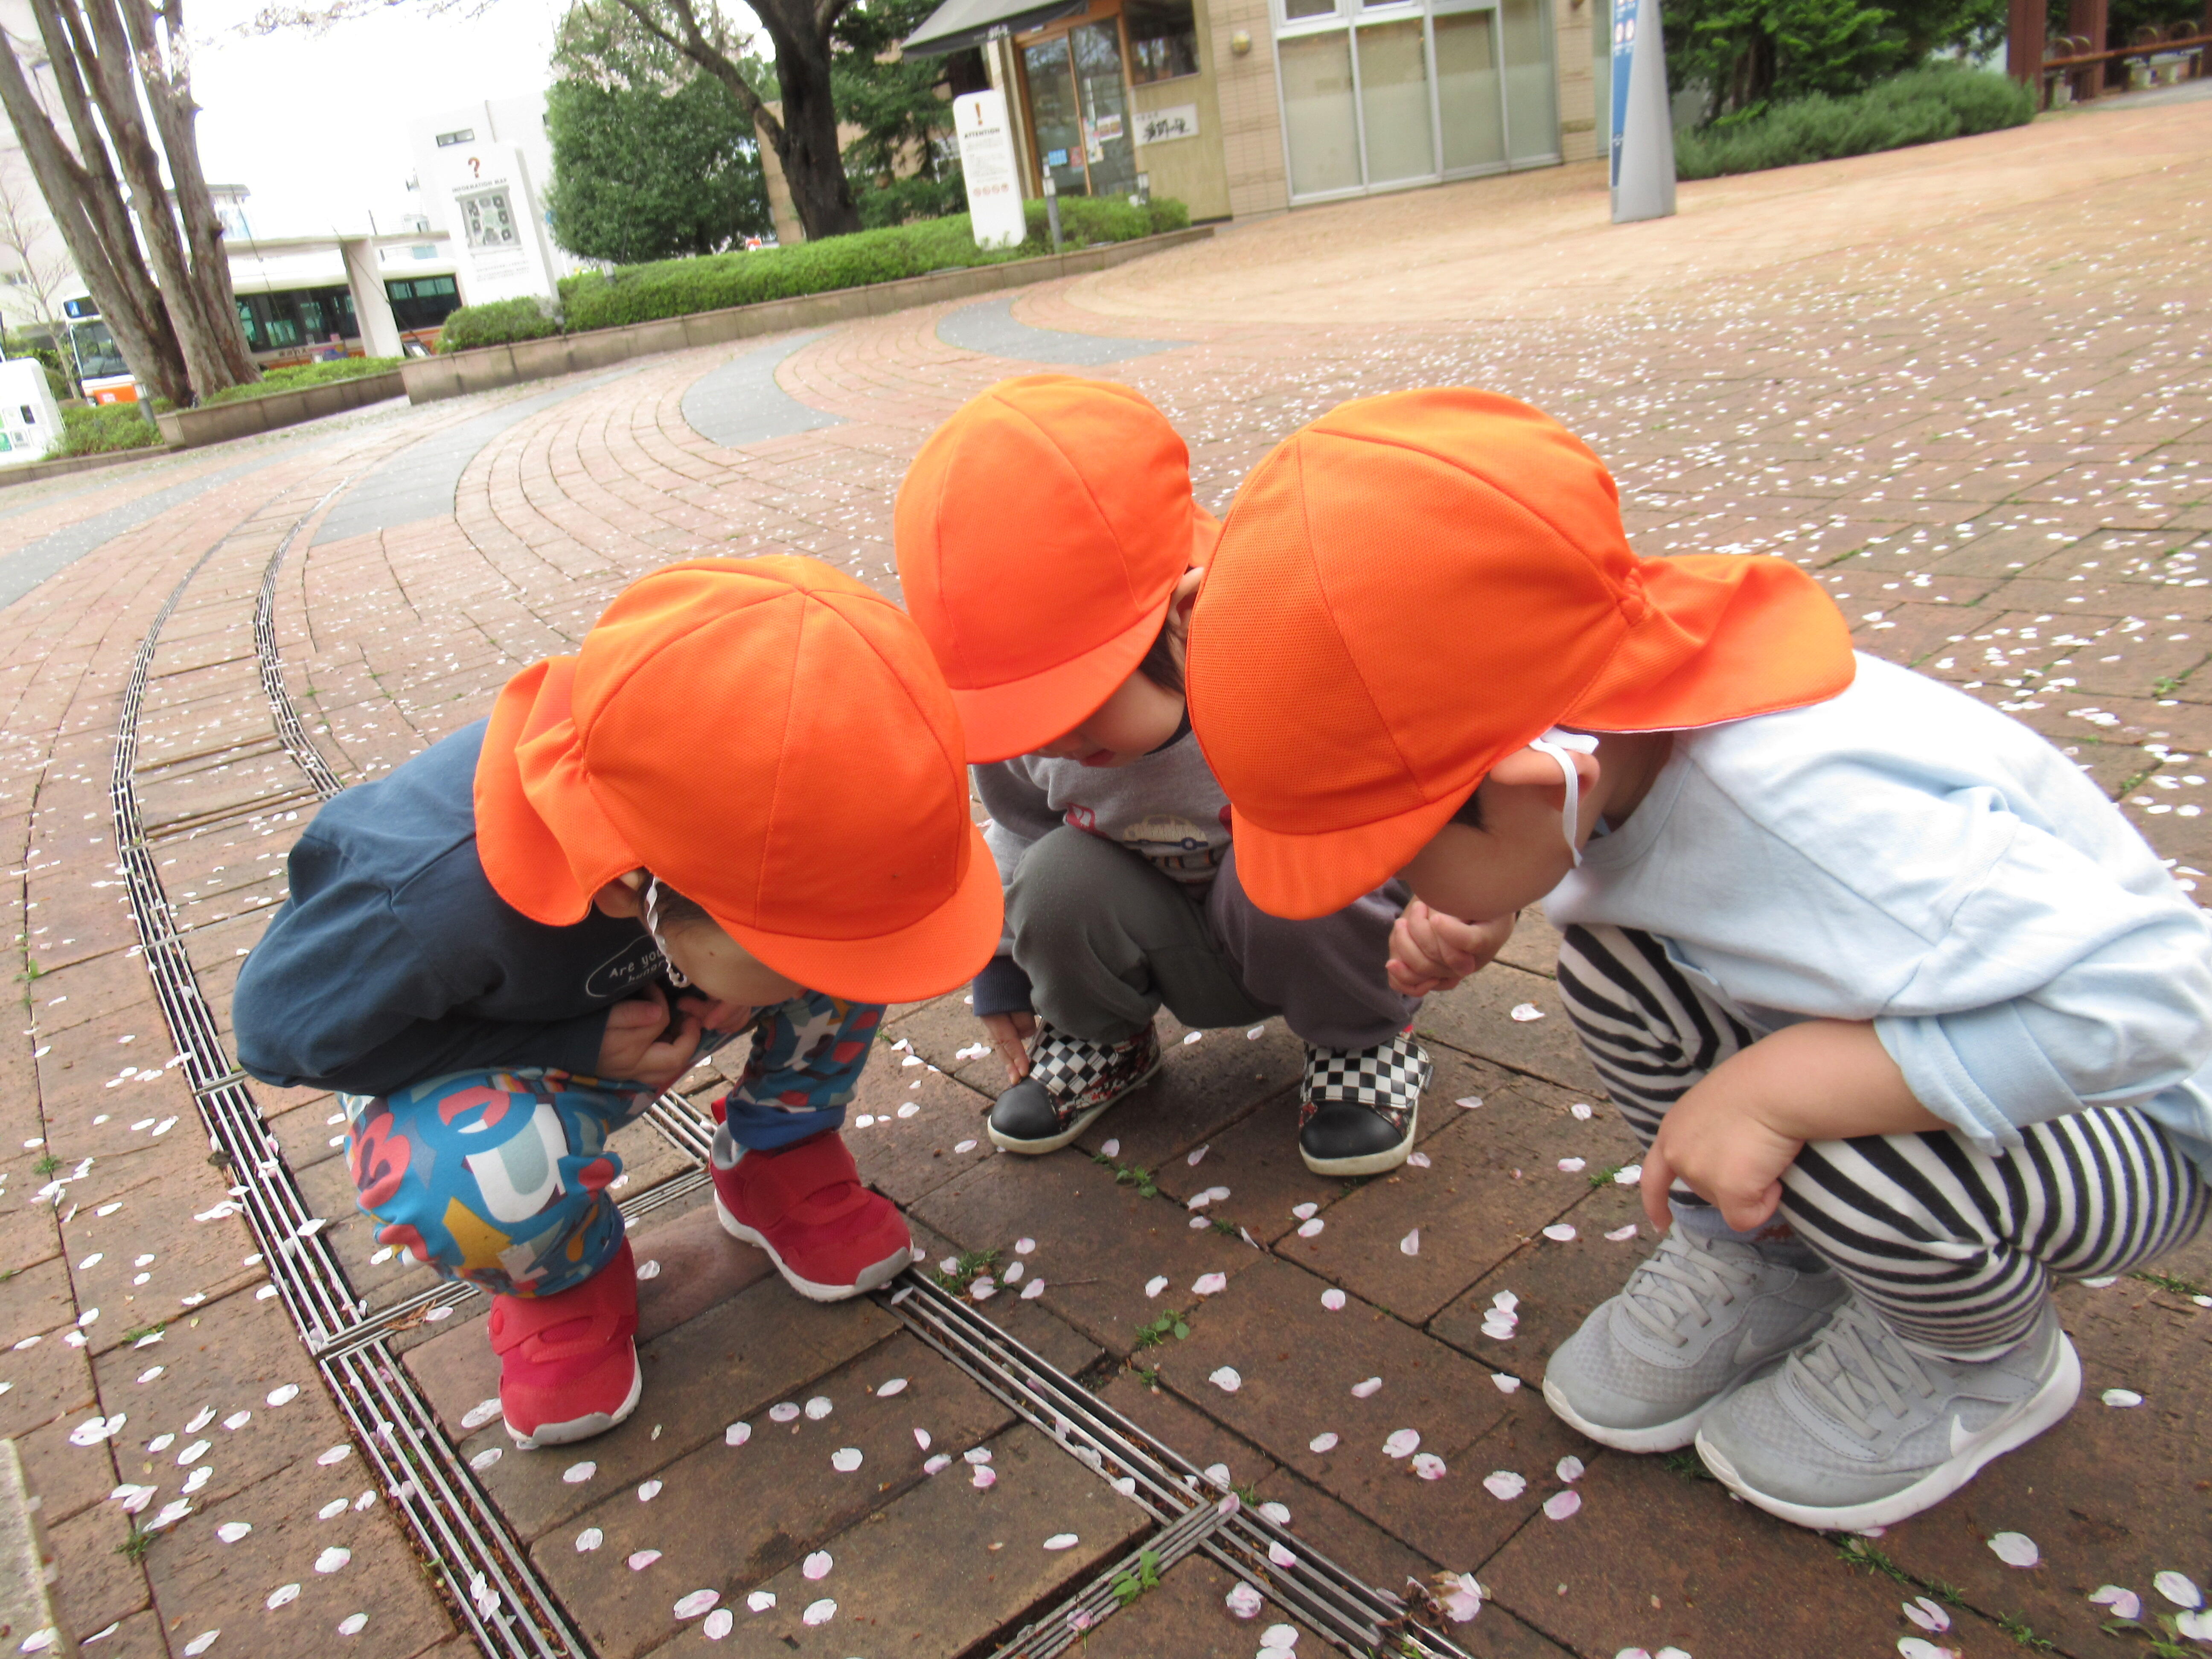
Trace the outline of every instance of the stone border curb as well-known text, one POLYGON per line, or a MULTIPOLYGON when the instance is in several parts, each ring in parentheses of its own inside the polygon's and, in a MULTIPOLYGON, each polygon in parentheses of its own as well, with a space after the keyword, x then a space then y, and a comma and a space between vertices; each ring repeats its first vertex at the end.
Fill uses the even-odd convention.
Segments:
POLYGON ((14 1440, 0 1441, 0 1635, 10 1652, 20 1650, 75 1659, 77 1645, 60 1626, 53 1604, 53 1589, 58 1576, 58 1562, 39 1519, 40 1500, 29 1489, 14 1440), (34 1650, 30 1644, 43 1633, 49 1638, 34 1650))
POLYGON ((134 463, 172 453, 167 443, 161 443, 132 449, 61 458, 11 467, 0 467, 0 489, 76 473, 134 463))
POLYGON ((402 370, 396 369, 291 391, 160 414, 155 419, 170 449, 195 447, 289 426, 401 396, 405 390, 402 370))
POLYGON ((1203 225, 1148 238, 1008 263, 935 272, 898 281, 766 301, 612 328, 489 347, 406 362, 398 372, 410 401, 417 404, 605 367, 644 356, 842 322, 1108 269, 1144 256, 1214 235, 1215 226, 1203 225))

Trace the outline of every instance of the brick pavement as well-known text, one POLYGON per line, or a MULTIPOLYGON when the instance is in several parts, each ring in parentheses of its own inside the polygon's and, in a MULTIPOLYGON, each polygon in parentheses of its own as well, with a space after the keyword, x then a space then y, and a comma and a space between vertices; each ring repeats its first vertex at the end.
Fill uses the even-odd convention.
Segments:
MULTIPOLYGON (((139 800, 202 988, 219 1015, 314 796, 276 738, 252 647, 252 605, 272 552, 294 531, 272 617, 288 688, 329 765, 348 781, 374 775, 479 714, 515 665, 574 642, 612 592, 643 568, 695 551, 802 550, 889 588, 890 497, 921 437, 964 398, 1020 365, 948 345, 935 307, 825 331, 781 362, 781 391, 842 423, 731 450, 691 429, 682 401, 732 349, 674 353, 508 422, 485 417, 555 387, 356 416, 0 500, 0 556, 161 489, 258 461, 109 541, 0 613, 0 789, 29 1018, 1 1048, 0 1297, 0 1431, 17 1436, 62 1554, 64 1616, 105 1653, 276 1653, 344 1628, 346 1650, 404 1656, 468 1642, 360 1456, 322 1462, 348 1436, 238 1219, 194 1220, 222 1199, 115 882, 108 770, 129 663, 166 595, 206 555, 158 641, 139 725, 139 800), (461 469, 452 510, 403 522, 356 509, 410 444, 473 421, 491 435, 461 469), (118 1486, 156 1486, 137 1523, 189 1509, 133 1549, 118 1486)), ((1095 370, 1145 390, 1189 437, 1200 497, 1217 507, 1273 441, 1343 398, 1428 382, 1478 381, 1531 398, 1584 433, 1615 469, 1640 550, 1775 551, 1818 568, 1871 649, 1958 683, 2049 733, 2117 796, 2185 882, 2203 875, 2212 574, 2212 403, 2203 258, 2212 104, 2081 114, 1958 143, 1685 188, 1680 218, 1612 231, 1594 169, 1565 169, 1301 213, 1114 271, 1022 293, 1011 314, 1027 327, 1191 343, 1095 370)), ((2148 1650, 2100 1633, 2087 1590, 2212 1572, 2212 1483, 2203 1480, 2212 1244, 2138 1279, 2061 1295, 2091 1386, 2074 1418, 1862 1559, 1729 1502, 1687 1462, 1602 1455, 1553 1422, 1535 1394, 1547 1354, 1645 1247, 1632 1192, 1607 1176, 1632 1154, 1565 1026, 1537 921, 1499 963, 1421 1018, 1440 1075, 1421 1123, 1425 1164, 1365 1184, 1318 1182, 1294 1153, 1295 1044, 1279 1026, 1206 1034, 1070 1152, 1036 1163, 996 1156, 979 1132, 993 1079, 958 997, 898 1012, 848 1132, 868 1177, 908 1208, 931 1255, 1014 1250, 1045 1291, 984 1311, 1190 1459, 1289 1509, 1297 1536, 1373 1583, 1471 1570, 1494 1598, 1464 1637, 1478 1654, 1605 1656, 1671 1645, 1704 1658, 1897 1651, 1903 1596, 1955 1593, 1949 1646, 1986 1656, 2029 1635, 2072 1656, 2148 1650), (1410 1425, 1449 1473, 1416 1481, 1378 1447, 1410 1425), (2045 1565, 2014 1571, 1984 1546, 2001 1528, 2035 1536, 2045 1565), (1502 1290, 1520 1298, 1513 1338, 1486 1335, 1480 1315, 1502 1290), (1183 1201, 1216 1185, 1223 1228, 1190 1226, 1183 1201), (1546 1517, 1574 1455, 1580 1511, 1546 1517), (1140 1330, 1172 1308, 1188 1339, 1148 1344, 1140 1330), (1507 1500, 1481 1484, 1493 1469, 1527 1477, 1507 1500)), ((648 1395, 632 1423, 574 1454, 518 1454, 471 1415, 494 1386, 477 1303, 399 1333, 405 1366, 575 1626, 601 1654, 714 1650, 714 1627, 673 1611, 687 1591, 719 1591, 735 1651, 954 1654, 983 1645, 1127 1548, 1142 1517, 872 1306, 805 1306, 682 1204, 638 1229, 648 1395), (999 1485, 925 1475, 913 1428, 945 1450, 989 1446, 999 1485), (818 1396, 830 1414, 780 1425, 768 1408, 818 1396)), ((422 1288, 353 1218, 327 1097, 255 1091, 360 1298, 383 1308, 422 1288)), ((1089 1639, 1098 1654, 1249 1652, 1219 1567, 1194 1558, 1089 1639)), ((645 1127, 624 1132, 629 1197, 681 1172, 683 1161, 645 1127)))

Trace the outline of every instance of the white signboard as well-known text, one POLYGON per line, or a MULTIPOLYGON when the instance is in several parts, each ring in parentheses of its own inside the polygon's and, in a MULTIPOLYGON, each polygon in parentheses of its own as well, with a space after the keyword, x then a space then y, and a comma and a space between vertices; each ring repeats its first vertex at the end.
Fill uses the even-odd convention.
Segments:
POLYGON ((960 96, 954 100, 955 120, 973 236, 979 248, 1000 248, 1018 246, 1027 235, 1019 174, 1004 96, 1000 91, 988 90, 960 96))
POLYGON ((548 252, 539 230, 543 213, 520 149, 513 145, 474 143, 441 149, 438 158, 448 204, 447 222, 454 228, 452 248, 461 270, 462 293, 471 304, 524 295, 551 300, 557 292, 548 252))
POLYGON ((1138 145, 1193 137, 1198 135, 1200 129, 1198 107, 1194 103, 1136 113, 1133 139, 1138 145))
POLYGON ((25 464, 40 459, 60 443, 63 434, 62 416, 41 364, 26 357, 0 362, 0 465, 25 464))

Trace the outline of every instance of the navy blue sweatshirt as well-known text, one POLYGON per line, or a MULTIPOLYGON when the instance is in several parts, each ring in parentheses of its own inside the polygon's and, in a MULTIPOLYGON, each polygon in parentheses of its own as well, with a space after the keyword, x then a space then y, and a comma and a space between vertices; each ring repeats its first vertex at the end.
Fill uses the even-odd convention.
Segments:
POLYGON ((477 854, 472 785, 486 724, 480 721, 451 735, 377 781, 352 787, 325 805, 289 854, 289 895, 242 966, 232 1012, 240 1064, 270 1084, 378 1096, 436 1076, 477 1068, 532 1066, 589 1073, 595 1069, 609 1006, 662 972, 665 962, 637 921, 592 913, 574 926, 551 927, 527 919, 497 896, 477 854))

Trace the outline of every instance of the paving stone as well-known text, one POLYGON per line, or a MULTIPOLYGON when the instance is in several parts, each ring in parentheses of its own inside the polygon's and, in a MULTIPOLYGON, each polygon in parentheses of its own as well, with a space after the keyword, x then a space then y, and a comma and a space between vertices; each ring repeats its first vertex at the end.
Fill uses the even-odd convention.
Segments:
POLYGON ((1500 963, 1468 980, 1454 991, 1432 994, 1425 1003, 1415 1028, 1421 1036, 1574 1091, 1578 1098, 1595 1103, 1606 1099, 1601 1083, 1568 1022, 1553 980, 1500 963), (1510 1011, 1524 1004, 1541 1010, 1542 1018, 1527 1021, 1512 1020, 1510 1011))
MULTIPOLYGON (((1104 1350, 1044 1307, 1041 1299, 1024 1300, 1018 1293, 997 1295, 981 1304, 969 1302, 984 1317, 1057 1371, 1068 1377, 1080 1377, 1104 1358, 1104 1350)), ((911 1223, 915 1247, 923 1251, 923 1271, 930 1273, 945 1257, 959 1254, 958 1247, 923 1224, 911 1223)))
POLYGON ((58 1572, 52 1587, 55 1613, 61 1627, 78 1639, 149 1607, 151 1598, 145 1572, 122 1551, 132 1526, 117 1505, 102 1504, 50 1528, 48 1535, 58 1572))
POLYGON ((1414 1323, 1424 1323, 1469 1284, 1537 1239, 1543 1226, 1571 1223, 1568 1213, 1590 1195, 1589 1174, 1626 1164, 1637 1156, 1633 1141, 1608 1108, 1585 1121, 1573 1118, 1565 1096, 1538 1085, 1488 1093, 1480 1109, 1451 1109, 1455 1118, 1422 1145, 1433 1164, 1426 1170, 1409 1167, 1369 1182, 1328 1211, 1317 1237, 1283 1239, 1277 1248, 1292 1259, 1414 1323), (1401 1244, 1418 1229, 1417 1255, 1407 1255, 1401 1244), (1583 1158, 1583 1169, 1565 1172, 1559 1164, 1583 1158))
POLYGON ((321 1504, 357 1496, 365 1475, 358 1461, 326 1469, 309 1459, 204 1509, 155 1540, 146 1557, 147 1575, 179 1646, 198 1631, 221 1629, 222 1646, 234 1651, 277 1653, 334 1639, 340 1621, 359 1612, 368 1616, 366 1626, 344 1642, 343 1652, 395 1658, 416 1653, 453 1631, 453 1623, 407 1542, 380 1502, 320 1520, 321 1504), (240 1521, 253 1529, 233 1543, 222 1542, 217 1528, 240 1521), (289 1585, 297 1585, 296 1597, 272 1609, 268 1600, 289 1585))
MULTIPOLYGON (((1579 1652, 1673 1644, 1693 1655, 1893 1653, 1899 1636, 1918 1634, 1899 1611, 1900 1586, 1886 1578, 1856 1571, 1838 1559, 1832 1544, 1735 1502, 1715 1482, 1684 1479, 1653 1458, 1615 1455, 1597 1458, 1577 1484, 1583 1506, 1565 1521, 1532 1520, 1478 1574, 1498 1603, 1561 1645, 1579 1652), (1747 1561, 1762 1563, 1762 1577, 1747 1577, 1747 1561), (1793 1586, 1790 1595, 1772 1593, 1778 1583, 1793 1586)), ((1969 1653, 2006 1651, 1984 1625, 1969 1634, 1969 1653)))
POLYGON ((126 1429, 111 1444, 124 1480, 161 1488, 148 1516, 181 1494, 182 1485, 203 1467, 213 1473, 191 1497, 200 1510, 350 1437, 349 1431, 278 1303, 240 1294, 213 1302, 172 1323, 158 1344, 112 1350, 95 1362, 100 1398, 109 1411, 127 1415, 126 1429), (267 1395, 287 1385, 300 1390, 287 1404, 271 1407, 267 1395), (204 1441, 208 1449, 189 1465, 180 1461, 189 1448, 204 1441), (241 1411, 251 1414, 234 1430, 223 1424, 241 1411), (173 1437, 161 1451, 149 1449, 154 1438, 173 1437), (138 1379, 157 1365, 161 1374, 142 1383, 138 1379))
MULTIPOLYGON (((827 1418, 778 1425, 757 1409, 747 1416, 752 1436, 744 1446, 729 1447, 719 1429, 710 1441, 654 1469, 662 1488, 647 1500, 639 1480, 607 1491, 605 1476, 590 1482, 595 1501, 538 1540, 532 1552, 549 1581, 580 1614, 595 1652, 608 1659, 644 1652, 678 1632, 674 1601, 696 1589, 714 1589, 743 1615, 743 1592, 783 1572, 824 1540, 836 1552, 836 1535, 928 1479, 914 1429, 928 1430, 933 1451, 957 1455, 1006 1428, 1013 1415, 951 1365, 901 1333, 847 1366, 791 1388, 792 1399, 827 1398, 835 1407, 827 1418), (849 1474, 832 1470, 832 1453, 849 1447, 864 1459, 849 1474), (871 1392, 895 1377, 905 1377, 906 1388, 889 1399, 871 1398, 871 1392), (638 1571, 627 1565, 635 1552, 659 1550, 661 1559, 638 1571), (589 1551, 575 1547, 594 1528, 605 1541, 589 1551)), ((965 1485, 966 1465, 957 1462, 940 1479, 965 1485)))
POLYGON ((1162 1381, 1188 1402, 1399 1537, 1450 1502, 1445 1487, 1473 1480, 1462 1470, 1441 1481, 1416 1480, 1406 1463, 1383 1455, 1383 1442, 1401 1427, 1419 1431, 1425 1449, 1452 1463, 1465 1447, 1507 1417, 1510 1405, 1484 1368, 1415 1329, 1356 1302, 1332 1315, 1318 1303, 1326 1282, 1273 1258, 1247 1270, 1194 1320, 1190 1339, 1153 1350, 1162 1381), (1229 1393, 1208 1379, 1224 1365, 1238 1372, 1239 1387, 1229 1393), (1364 1397, 1352 1395, 1352 1387, 1377 1376, 1383 1386, 1364 1397), (1334 1447, 1316 1454, 1310 1443, 1324 1432, 1340 1437, 1334 1447))
MULTIPOLYGON (((465 1456, 498 1448, 503 1457, 478 1477, 520 1535, 533 1540, 597 1501, 609 1488, 635 1482, 690 1449, 720 1437, 730 1421, 753 1418, 879 1342, 895 1328, 890 1316, 867 1301, 820 1305, 800 1298, 779 1279, 760 1282, 640 1348, 644 1395, 632 1419, 585 1446, 518 1453, 496 1418, 460 1443, 465 1456), (597 1471, 589 1481, 568 1484, 562 1473, 579 1462, 592 1462, 597 1471)), ((478 1392, 467 1404, 489 1397, 496 1389, 478 1392)))
POLYGON ((0 1380, 9 1385, 0 1399, 0 1437, 13 1437, 32 1428, 59 1418, 74 1424, 81 1414, 91 1414, 96 1401, 91 1364, 85 1349, 47 1339, 25 1349, 0 1351, 0 1380))
POLYGON ((1147 1659, 1172 1652, 1179 1659, 1249 1659, 1261 1632, 1274 1623, 1290 1623, 1297 1632, 1298 1651, 1311 1654, 1329 1650, 1315 1630, 1273 1605, 1250 1620, 1238 1620, 1228 1609, 1225 1597, 1238 1580, 1211 1559, 1194 1554, 1168 1570, 1158 1584, 1127 1607, 1117 1610, 1084 1638, 1080 1650, 1086 1659, 1147 1659))
POLYGON ((1251 1489, 1266 1485, 1279 1474, 1279 1465, 1271 1458, 1168 1389, 1126 1370, 1114 1375, 1097 1394, 1101 1403, 1123 1415, 1203 1472, 1225 1467, 1231 1487, 1251 1489))
POLYGON ((102 1316, 86 1331, 95 1353, 135 1341, 131 1333, 175 1322, 186 1312, 185 1296, 219 1300, 233 1291, 264 1282, 269 1276, 246 1228, 234 1218, 196 1224, 194 1206, 218 1202, 222 1192, 211 1172, 202 1175, 187 1168, 181 1182, 158 1175, 91 1208, 80 1207, 64 1231, 78 1304, 88 1311, 96 1308, 102 1316))
MULTIPOLYGON (((41 1012, 40 1028, 46 1039, 88 1021, 101 1020, 143 1006, 155 1033, 143 1039, 158 1048, 167 1040, 158 1026, 158 1013, 148 1006, 152 985, 141 956, 125 949, 77 960, 67 967, 41 974, 32 992, 41 1012), (67 997, 66 1003, 55 1006, 58 997, 67 997)), ((156 1054, 152 1062, 157 1066, 168 1057, 166 1051, 156 1054)))
POLYGON ((1041 1158, 999 1157, 930 1194, 914 1207, 917 1218, 969 1249, 1010 1249, 1016 1238, 1032 1236, 1038 1243, 1027 1272, 1047 1284, 1039 1299, 1054 1313, 1111 1355, 1127 1354, 1140 1328, 1169 1310, 1196 1301, 1190 1287, 1206 1272, 1235 1274, 1259 1260, 1251 1248, 1208 1231, 1191 1231, 1182 1207, 1162 1198, 1143 1199, 1133 1184, 1117 1184, 1108 1172, 1070 1149, 1041 1158), (1146 1297, 1143 1286, 1154 1275, 1170 1281, 1157 1301, 1146 1297))
MULTIPOLYGON (((915 1488, 877 1516, 826 1541, 835 1565, 827 1577, 813 1583, 788 1568, 763 1587, 778 1598, 775 1607, 750 1615, 740 1601, 727 1651, 736 1655, 847 1654, 860 1645, 879 1651, 957 1653, 1074 1590, 1153 1528, 1148 1516, 1024 1425, 993 1442, 994 1486, 978 1492, 953 1469, 915 1488), (805 1608, 824 1598, 837 1602, 835 1618, 815 1628, 801 1622, 805 1608), (1062 1552, 1042 1547, 1047 1538, 1072 1531, 1080 1541, 1062 1552)), ((696 1631, 680 1636, 675 1653, 705 1644, 696 1631)))
POLYGON ((1000 1155, 985 1132, 991 1100, 926 1065, 908 1068, 896 1065, 901 1058, 878 1044, 848 1111, 843 1135, 867 1184, 904 1207, 981 1163, 1000 1155), (917 1109, 908 1117, 897 1115, 910 1104, 917 1109))
POLYGON ((1538 1237, 1500 1262, 1427 1322, 1430 1332, 1494 1368, 1540 1387, 1550 1354, 1581 1325, 1591 1310, 1616 1293, 1657 1243, 1635 1189, 1613 1187, 1590 1193, 1563 1218, 1577 1228, 1577 1237, 1565 1244, 1538 1237), (1516 1326, 1509 1340, 1492 1337, 1481 1327, 1498 1293, 1510 1291, 1516 1297, 1516 1326), (1638 1231, 1630 1238, 1615 1241, 1607 1235, 1632 1224, 1638 1231))

